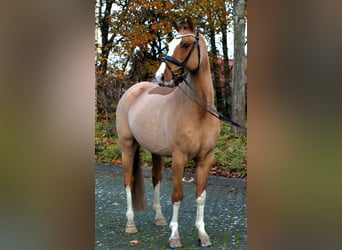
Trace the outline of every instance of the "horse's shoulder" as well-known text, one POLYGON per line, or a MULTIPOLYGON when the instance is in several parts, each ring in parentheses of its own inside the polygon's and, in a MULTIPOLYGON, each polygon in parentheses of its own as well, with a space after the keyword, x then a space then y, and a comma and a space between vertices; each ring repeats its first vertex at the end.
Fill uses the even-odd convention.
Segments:
POLYGON ((128 90, 135 91, 146 91, 156 86, 159 86, 154 83, 150 82, 140 82, 135 84, 128 90))
POLYGON ((174 88, 164 87, 156 86, 155 87, 149 90, 148 93, 149 94, 167 95, 171 93, 176 89, 174 88))
POLYGON ((152 88, 156 86, 157 85, 150 82, 140 82, 135 84, 128 89, 125 94, 131 98, 135 98, 146 92, 152 88))
POLYGON ((135 96, 143 93, 147 93, 149 95, 167 95, 171 93, 175 90, 175 88, 163 87, 151 82, 139 82, 131 87, 131 88, 127 90, 132 93, 130 94, 135 96))

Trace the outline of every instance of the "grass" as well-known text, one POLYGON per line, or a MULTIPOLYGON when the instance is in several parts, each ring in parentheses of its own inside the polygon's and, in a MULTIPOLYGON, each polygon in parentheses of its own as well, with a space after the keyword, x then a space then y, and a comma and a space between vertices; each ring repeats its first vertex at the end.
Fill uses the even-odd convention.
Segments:
MULTIPOLYGON (((222 123, 221 132, 215 151, 215 159, 211 174, 236 178, 247 178, 247 138, 238 136, 233 134, 230 126, 225 123, 222 123)), ((102 162, 116 164, 121 164, 121 152, 117 140, 116 131, 114 127, 104 121, 105 122, 96 122, 95 141, 95 158, 97 162, 102 162)), ((145 164, 150 165, 152 164, 151 154, 143 148, 142 153, 143 160, 145 164)), ((186 171, 193 171, 195 167, 195 163, 191 160, 186 166, 186 171)), ((171 159, 166 157, 164 159, 164 164, 167 168, 171 166, 171 159)))
POLYGON ((217 145, 215 149, 215 159, 214 166, 215 166, 225 171, 232 172, 240 173, 242 177, 247 176, 247 139, 245 136, 241 137, 236 135, 232 133, 230 126, 225 123, 222 123, 221 132, 217 145))
POLYGON ((121 151, 119 147, 116 135, 113 127, 111 127, 109 123, 107 124, 104 122, 96 122, 95 127, 95 158, 97 162, 116 163, 120 163, 121 159, 121 151))

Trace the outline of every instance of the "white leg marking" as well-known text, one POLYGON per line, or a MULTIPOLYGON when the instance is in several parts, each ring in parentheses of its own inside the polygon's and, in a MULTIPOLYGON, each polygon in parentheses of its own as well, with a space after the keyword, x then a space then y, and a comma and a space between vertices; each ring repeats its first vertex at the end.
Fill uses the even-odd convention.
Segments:
POLYGON ((132 197, 131 190, 129 186, 126 187, 127 206, 126 219, 127 217, 126 232, 130 233, 134 233, 137 231, 135 225, 134 220, 134 216, 132 202, 132 197))
POLYGON ((154 202, 153 207, 156 213, 155 218, 157 225, 163 226, 161 225, 166 225, 166 222, 161 210, 160 199, 160 182, 158 182, 154 189, 154 202))
POLYGON ((170 223, 171 235, 169 239, 170 240, 175 237, 178 237, 179 239, 178 226, 178 213, 181 202, 180 201, 173 203, 173 213, 172 218, 170 223))
POLYGON ((206 191, 204 190, 202 194, 196 199, 197 206, 196 225, 197 230, 198 229, 200 238, 204 236, 204 237, 208 237, 208 236, 205 230, 204 215, 204 211, 206 196, 206 191))
POLYGON ((154 202, 153 207, 156 212, 156 220, 157 218, 157 214, 160 214, 161 213, 160 196, 160 182, 157 182, 159 183, 155 186, 154 191, 154 202))
POLYGON ((131 190, 129 186, 126 187, 127 204, 127 209, 126 216, 128 221, 133 221, 134 217, 134 215, 132 205, 132 199, 131 190))

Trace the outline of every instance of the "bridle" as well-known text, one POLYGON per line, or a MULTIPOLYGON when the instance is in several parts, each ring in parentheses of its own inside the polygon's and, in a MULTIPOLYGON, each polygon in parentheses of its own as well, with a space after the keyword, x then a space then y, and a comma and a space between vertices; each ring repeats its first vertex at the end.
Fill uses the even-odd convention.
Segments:
POLYGON ((171 73, 175 84, 175 86, 177 86, 186 78, 185 73, 185 68, 187 64, 189 59, 193 52, 197 44, 198 54, 198 65, 196 69, 194 71, 198 71, 200 64, 200 56, 199 37, 199 33, 197 29, 196 34, 197 35, 189 34, 181 35, 176 37, 175 39, 180 39, 184 37, 191 36, 195 37, 195 41, 192 45, 191 49, 186 57, 183 62, 181 62, 171 56, 168 56, 168 55, 163 58, 162 58, 161 62, 164 62, 171 73), (171 63, 177 66, 179 67, 175 70, 173 72, 169 63, 171 63), (176 72, 180 70, 180 74, 176 72))
POLYGON ((194 102, 204 110, 210 114, 218 119, 229 123, 234 126, 238 127, 242 129, 246 129, 247 128, 233 121, 224 115, 220 112, 216 110, 216 108, 207 103, 199 94, 195 88, 187 81, 185 73, 185 69, 186 65, 197 44, 198 54, 198 64, 197 68, 193 72, 198 71, 200 64, 200 56, 199 37, 199 33, 196 29, 196 35, 190 34, 181 35, 176 37, 175 39, 179 39, 184 37, 191 36, 195 37, 195 41, 192 46, 192 47, 184 61, 180 62, 176 59, 171 56, 165 56, 160 62, 164 62, 171 73, 174 81, 175 86, 178 86, 181 90, 185 94, 194 102), (191 90, 196 98, 194 98, 188 95, 179 85, 183 81, 191 90), (178 68, 173 72, 169 63, 175 64, 178 68), (180 70, 181 72, 180 74, 176 73, 180 70))

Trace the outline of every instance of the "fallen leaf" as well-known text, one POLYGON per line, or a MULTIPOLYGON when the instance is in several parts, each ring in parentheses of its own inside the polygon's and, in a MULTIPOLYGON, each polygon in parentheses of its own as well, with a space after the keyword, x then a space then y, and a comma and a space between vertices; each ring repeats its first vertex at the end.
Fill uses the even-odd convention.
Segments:
POLYGON ((188 183, 190 183, 194 181, 194 178, 192 177, 188 180, 187 181, 185 177, 183 177, 182 181, 188 183))
POLYGON ((131 239, 130 244, 135 245, 139 243, 139 240, 132 240, 131 239))
POLYGON ((122 163, 121 159, 114 159, 110 162, 112 162, 112 164, 122 164, 122 163))

